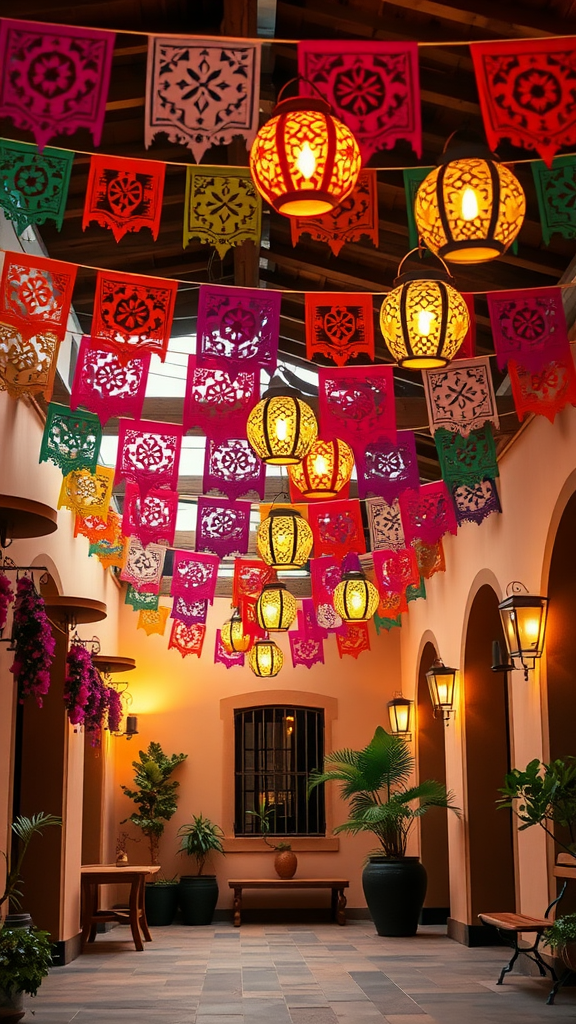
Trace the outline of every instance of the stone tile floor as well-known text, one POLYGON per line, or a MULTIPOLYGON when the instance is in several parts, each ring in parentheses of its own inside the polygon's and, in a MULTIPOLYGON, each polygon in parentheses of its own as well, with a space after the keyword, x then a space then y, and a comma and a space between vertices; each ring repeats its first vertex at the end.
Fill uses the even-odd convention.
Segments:
POLYGON ((344 929, 331 924, 273 925, 243 924, 240 930, 222 922, 209 927, 174 926, 153 929, 153 943, 138 953, 131 944, 128 928, 119 927, 101 936, 84 954, 64 968, 55 968, 44 982, 37 998, 26 1002, 36 1024, 193 1024, 537 1024, 576 1021, 576 987, 562 990, 555 1006, 545 1006, 550 981, 512 973, 500 988, 494 984, 508 952, 502 947, 469 949, 447 938, 443 928, 426 926, 412 939, 379 938, 370 922, 350 921, 344 929))

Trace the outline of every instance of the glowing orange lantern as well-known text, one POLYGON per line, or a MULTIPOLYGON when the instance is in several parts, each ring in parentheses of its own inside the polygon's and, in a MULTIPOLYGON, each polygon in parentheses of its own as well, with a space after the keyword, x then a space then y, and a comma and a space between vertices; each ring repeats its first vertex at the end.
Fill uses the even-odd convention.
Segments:
POLYGON ((354 464, 354 456, 351 448, 342 440, 325 441, 317 438, 308 453, 299 464, 288 467, 288 474, 294 486, 307 498, 326 499, 334 497, 349 482, 354 464))

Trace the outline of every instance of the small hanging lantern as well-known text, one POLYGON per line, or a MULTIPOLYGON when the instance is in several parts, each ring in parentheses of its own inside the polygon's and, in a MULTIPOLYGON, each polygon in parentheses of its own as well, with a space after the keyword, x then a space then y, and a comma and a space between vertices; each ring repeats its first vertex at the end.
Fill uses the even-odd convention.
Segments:
POLYGON ((228 654, 239 653, 244 653, 249 649, 251 642, 251 636, 245 632, 244 625, 239 611, 236 607, 230 619, 225 622, 222 627, 220 633, 222 645, 228 654))
POLYGON ((434 718, 440 715, 448 725, 450 716, 454 713, 453 705, 456 674, 456 669, 445 666, 439 657, 431 666, 426 675, 433 707, 434 718))
POLYGON ((306 563, 311 553, 313 544, 313 535, 309 524, 299 512, 293 508, 271 508, 269 515, 260 525, 257 532, 256 542, 259 555, 267 564, 277 569, 299 569, 306 563))
POLYGON ((361 167, 361 155, 356 139, 348 127, 331 114, 331 107, 322 97, 295 97, 282 100, 282 89, 271 117, 260 129, 253 143, 250 154, 250 169, 255 186, 266 201, 278 212, 288 216, 318 216, 330 211, 348 197, 355 187, 361 167))
POLYGON ((444 269, 428 268, 401 273, 402 267, 406 259, 418 250, 414 249, 404 257, 399 267, 399 274, 395 280, 393 290, 389 292, 382 304, 380 314, 380 328, 386 344, 397 364, 412 369, 427 369, 445 366, 454 356, 463 342, 469 329, 469 311, 463 298, 453 286, 453 280, 444 263, 444 269))
POLYGON ((462 141, 453 143, 449 141, 439 161, 439 167, 434 169, 420 185, 415 199, 414 214, 419 235, 424 245, 439 256, 450 262, 465 264, 486 262, 503 254, 515 239, 522 225, 526 210, 525 194, 519 181, 509 168, 499 163, 484 142, 467 143, 462 141))
POLYGON ((259 625, 267 631, 283 632, 289 629, 297 614, 297 606, 296 599, 286 588, 285 584, 278 582, 272 582, 264 585, 256 604, 256 616, 259 625))
POLYGON ((280 648, 270 639, 266 638, 255 642, 248 655, 250 667, 256 676, 264 678, 268 678, 276 676, 281 670, 283 663, 283 654, 280 648))
POLYGON ((317 436, 318 428, 313 410, 300 396, 296 390, 290 388, 279 379, 275 378, 261 400, 250 413, 247 422, 247 436, 250 446, 263 462, 273 465, 293 465, 299 463, 309 451, 317 436))
POLYGON ((412 723, 413 701, 403 697, 401 692, 397 692, 387 705, 389 714, 391 733, 399 736, 409 741, 412 739, 412 723))
POLYGON ((301 462, 288 468, 288 474, 293 485, 305 498, 328 499, 337 495, 350 480, 354 464, 354 456, 351 448, 343 441, 338 439, 327 441, 317 438, 312 445, 308 453, 301 462))
POLYGON ((363 622, 371 618, 377 610, 379 603, 379 594, 377 589, 366 577, 361 570, 351 570, 343 573, 342 580, 335 588, 333 598, 334 607, 338 615, 346 622, 363 622))
POLYGON ((510 659, 519 659, 525 675, 528 680, 528 670, 534 668, 536 659, 542 657, 547 616, 548 598, 529 594, 524 585, 515 581, 507 586, 507 597, 498 605, 506 643, 510 659))

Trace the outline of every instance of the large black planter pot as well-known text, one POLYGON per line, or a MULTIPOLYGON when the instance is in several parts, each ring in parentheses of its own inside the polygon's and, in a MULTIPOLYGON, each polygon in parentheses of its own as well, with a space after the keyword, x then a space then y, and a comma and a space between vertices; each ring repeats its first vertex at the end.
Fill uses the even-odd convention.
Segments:
POLYGON ((179 902, 182 912, 184 925, 209 925, 212 921, 219 893, 216 875, 181 876, 179 887, 179 902))
POLYGON ((396 860, 375 856, 370 858, 363 871, 362 880, 364 893, 369 910, 379 935, 393 937, 415 935, 427 888, 427 875, 425 869, 417 857, 408 857, 396 860))
POLYGON ((178 882, 171 883, 146 883, 145 890, 145 911, 148 925, 154 927, 172 925, 178 906, 178 893, 179 889, 178 882))

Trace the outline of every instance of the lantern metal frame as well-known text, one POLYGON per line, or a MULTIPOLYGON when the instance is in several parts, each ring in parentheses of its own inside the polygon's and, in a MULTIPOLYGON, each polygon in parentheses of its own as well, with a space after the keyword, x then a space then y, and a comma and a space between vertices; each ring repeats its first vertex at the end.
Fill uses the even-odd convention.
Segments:
POLYGON ((457 669, 446 666, 438 656, 432 664, 426 674, 433 710, 434 718, 441 716, 447 727, 450 720, 450 716, 455 714, 454 697, 457 669), (444 679, 447 688, 446 695, 448 699, 441 701, 437 677, 444 679), (448 680, 451 675, 451 682, 448 680))
POLYGON ((283 582, 275 581, 264 584, 256 603, 256 616, 258 624, 268 632, 286 632, 295 620, 297 612, 297 605, 296 600, 283 582), (275 609, 275 616, 273 620, 267 619, 264 614, 265 598, 272 591, 278 591, 278 596, 275 609))
POLYGON ((258 678, 272 678, 278 675, 283 666, 284 659, 283 652, 277 644, 267 636, 266 637, 255 641, 248 655, 249 664, 252 671, 258 678), (264 647, 270 648, 270 661, 271 671, 267 672, 261 671, 260 657, 260 653, 264 647))
POLYGON ((256 541, 258 553, 266 564, 278 570, 287 571, 301 569, 309 559, 313 545, 313 536, 311 528, 306 519, 296 509, 289 507, 272 507, 267 517, 259 525, 256 541), (287 560, 278 560, 277 556, 281 553, 277 549, 274 537, 274 518, 292 518, 292 541, 287 560), (299 556, 298 551, 302 544, 303 548, 299 556))
POLYGON ((530 594, 524 584, 513 580, 506 588, 506 597, 498 606, 508 655, 510 659, 510 669, 517 669, 516 659, 523 670, 525 680, 529 679, 529 671, 535 668, 536 660, 542 657, 543 653, 549 601, 547 597, 530 594), (528 646, 523 641, 521 618, 526 611, 531 611, 538 616, 535 641, 528 646), (510 643, 513 635, 514 644, 510 643))
POLYGON ((250 412, 247 422, 247 437, 250 445, 256 454, 265 464, 287 466, 298 464, 308 453, 318 434, 318 425, 313 409, 303 398, 301 392, 284 383, 279 377, 273 377, 262 398, 250 412), (292 409, 295 423, 291 442, 286 449, 282 452, 282 442, 272 435, 269 419, 275 406, 274 399, 285 399, 293 404, 292 409), (309 436, 303 436, 303 431, 307 431, 309 436))
POLYGON ((380 597, 377 589, 361 570, 355 569, 344 572, 340 581, 335 588, 333 598, 334 607, 338 615, 346 622, 366 622, 374 615, 378 607, 380 597), (346 596, 349 583, 363 583, 365 598, 362 616, 351 615, 346 596), (374 610, 370 612, 370 605, 374 605, 374 610))
POLYGON ((392 734, 400 737, 408 741, 412 741, 412 721, 414 706, 414 701, 404 697, 401 691, 396 691, 392 700, 388 701, 387 706, 392 734), (398 711, 402 706, 406 711, 406 729, 400 728, 400 724, 398 716, 398 711))
MULTIPOLYGON (((422 260, 425 250, 417 247, 408 252, 400 262, 397 276, 393 283, 393 288, 383 300, 380 311, 380 329, 387 347, 398 366, 413 370, 439 368, 446 366, 456 354, 464 341, 470 325, 469 311, 464 299, 455 286, 455 281, 441 256, 435 255, 442 267, 428 267, 401 272, 405 262, 416 252, 422 260), (414 328, 410 325, 407 308, 411 284, 420 284, 424 287, 431 284, 437 288, 440 304, 440 327, 435 349, 420 353, 413 341, 414 328), (400 334, 395 331, 394 339, 385 319, 392 301, 400 292, 394 319, 400 334), (461 323, 457 334, 453 333, 459 317, 461 323), (399 355, 401 346, 406 354, 399 355), (451 327, 453 337, 449 332, 451 327)), ((418 341, 429 336, 418 335, 418 341)))

